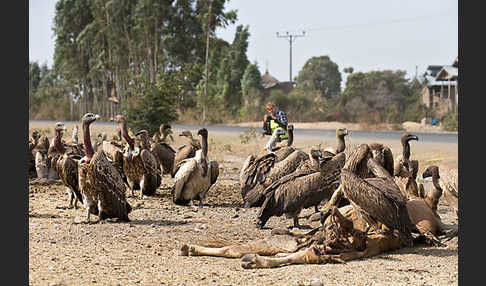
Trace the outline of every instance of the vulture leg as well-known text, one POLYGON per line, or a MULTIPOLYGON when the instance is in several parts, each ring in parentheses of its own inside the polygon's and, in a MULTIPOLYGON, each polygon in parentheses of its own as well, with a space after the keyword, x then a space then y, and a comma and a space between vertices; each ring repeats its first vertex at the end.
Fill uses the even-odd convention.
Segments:
POLYGON ((70 195, 70 202, 67 208, 70 209, 74 207, 73 203, 73 199, 74 200, 76 199, 75 203, 76 201, 77 203, 77 198, 75 196, 74 192, 73 192, 68 188, 67 187, 68 192, 70 195))

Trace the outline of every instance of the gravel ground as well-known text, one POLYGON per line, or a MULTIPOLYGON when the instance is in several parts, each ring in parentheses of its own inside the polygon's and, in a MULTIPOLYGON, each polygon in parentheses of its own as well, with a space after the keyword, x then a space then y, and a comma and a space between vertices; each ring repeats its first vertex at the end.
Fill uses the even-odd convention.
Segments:
MULTIPOLYGON (((238 180, 239 170, 246 156, 262 145, 261 138, 240 148, 243 144, 230 145, 213 133, 214 143, 209 155, 220 163, 221 171, 219 179, 209 192, 204 208, 176 206, 170 199, 171 178, 165 177, 155 197, 145 199, 127 198, 134 210, 129 214, 130 222, 107 221, 103 223, 88 225, 75 223, 86 218, 84 209, 65 209, 69 202, 65 188, 60 181, 50 182, 35 179, 29 182, 29 285, 309 285, 316 277, 326 285, 449 285, 458 283, 458 237, 448 241, 445 247, 434 247, 419 245, 383 254, 373 258, 352 261, 345 264, 311 265, 292 265, 274 269, 247 270, 242 268, 240 259, 232 259, 212 257, 190 257, 180 256, 179 251, 183 243, 208 243, 215 240, 231 243, 245 242, 267 236, 273 228, 290 226, 293 222, 283 217, 273 217, 268 221, 266 229, 259 230, 255 227, 257 208, 243 209, 238 180)), ((420 173, 424 170, 430 158, 455 156, 454 160, 434 162, 441 168, 457 168, 457 145, 452 152, 447 147, 443 153, 417 148, 412 150, 412 155, 421 158, 420 173)), ((453 209, 441 199, 438 211, 444 222, 450 224, 458 223, 453 209)), ((301 212, 301 223, 305 224, 305 217, 313 212, 311 208, 301 212)), ((431 188, 431 183, 426 183, 426 189, 431 188)), ((316 142, 308 142, 307 147, 316 142)))

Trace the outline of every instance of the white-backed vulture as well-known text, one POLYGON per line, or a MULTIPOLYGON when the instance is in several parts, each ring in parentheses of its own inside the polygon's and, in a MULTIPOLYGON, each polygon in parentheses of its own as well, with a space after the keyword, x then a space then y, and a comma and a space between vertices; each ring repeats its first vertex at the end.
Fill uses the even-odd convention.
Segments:
POLYGON ((167 136, 171 134, 171 126, 168 124, 162 124, 160 127, 160 131, 162 135, 162 138, 154 138, 154 142, 152 142, 150 148, 152 152, 156 158, 158 165, 163 175, 167 174, 172 176, 172 174, 174 167, 174 160, 176 152, 172 147, 165 142, 167 137, 167 136))
POLYGON ((61 122, 57 122, 55 125, 53 143, 57 151, 60 155, 56 158, 52 160, 52 165, 58 175, 64 184, 67 188, 68 193, 70 196, 70 202, 68 208, 73 208, 77 209, 77 201, 83 201, 82 196, 79 190, 78 177, 78 161, 82 158, 78 157, 76 160, 73 156, 68 155, 66 147, 62 141, 62 137, 63 133, 66 129, 65 125, 61 122))
POLYGON ((198 150, 193 158, 186 159, 180 162, 178 170, 174 177, 174 184, 172 189, 173 203, 180 205, 188 205, 191 200, 199 200, 199 206, 203 206, 203 200, 210 188, 216 181, 219 175, 219 164, 215 161, 210 161, 208 157, 208 133, 207 129, 203 128, 196 133, 202 137, 202 148, 198 150))
POLYGON ((128 214, 133 210, 126 200, 125 193, 126 191, 125 186, 119 173, 115 168, 108 160, 102 149, 95 153, 91 141, 89 128, 91 123, 100 118, 98 114, 88 113, 82 117, 82 123, 85 153, 86 155, 79 161, 78 170, 79 189, 83 197, 83 204, 87 212, 86 222, 90 224, 90 214, 98 215, 98 222, 108 218, 117 218, 120 220, 129 221, 128 214))
MULTIPOLYGON (((356 168, 349 170, 346 165, 341 171, 341 184, 344 195, 355 209, 368 224, 368 228, 372 226, 376 226, 378 222, 384 224, 392 233, 396 228, 398 231, 398 236, 402 244, 406 246, 413 246, 412 227, 406 206, 406 199, 403 195, 388 171, 383 165, 379 158, 370 158, 368 155, 367 166, 373 166, 370 170, 377 169, 376 165, 382 167, 381 174, 385 177, 376 177, 363 179, 353 172, 356 168)), ((365 143, 357 148, 357 152, 363 152, 367 147, 365 143)))
POLYGON ((53 146, 51 146, 50 142, 47 136, 43 135, 39 138, 39 142, 36 147, 35 164, 36 171, 37 175, 37 178, 57 179, 59 178, 54 170, 51 165, 52 158, 54 158, 58 155, 53 146))
POLYGON ((302 165, 294 172, 290 173, 275 181, 264 190, 265 199, 258 213, 258 220, 257 227, 262 228, 266 223, 270 217, 285 214, 289 218, 293 218, 294 223, 294 227, 299 228, 298 216, 303 208, 314 207, 318 205, 323 199, 330 198, 333 192, 339 184, 341 168, 345 165, 345 154, 342 152, 332 157, 322 160, 322 153, 317 149, 312 148, 309 155, 311 159, 302 165))
MULTIPOLYGON (((151 148, 151 145, 147 130, 142 130, 136 133, 136 135, 140 142, 140 147, 144 150, 146 150, 150 152, 146 154, 146 159, 144 162, 150 165, 150 169, 155 169, 156 174, 155 175, 156 180, 155 187, 153 194, 155 193, 155 189, 159 187, 161 185, 162 177, 162 171, 161 171, 159 163, 151 148)), ((150 186, 151 189, 154 186, 150 186)), ((153 177, 152 179, 149 180, 153 180, 153 177)))
POLYGON ((416 181, 417 174, 419 165, 418 160, 410 160, 410 145, 409 141, 414 140, 418 141, 418 137, 410 133, 407 132, 402 135, 401 139, 402 149, 402 154, 397 157, 395 161, 393 175, 396 182, 399 187, 404 194, 408 199, 415 197, 420 197, 420 188, 416 181))
POLYGON ((268 142, 265 149, 270 152, 272 152, 277 155, 277 162, 283 160, 295 151, 298 150, 293 146, 294 138, 294 125, 288 125, 287 130, 288 135, 287 142, 276 146, 275 145, 276 142, 281 140, 280 137, 281 135, 285 134, 283 129, 279 127, 274 130, 274 132, 268 142))
POLYGON ((336 136, 337 144, 336 148, 332 147, 328 147, 322 151, 322 155, 324 158, 327 157, 331 157, 337 154, 345 151, 346 146, 344 137, 348 135, 349 135, 349 131, 345 128, 338 128, 336 131, 336 136))
POLYGON ((134 195, 134 190, 141 190, 141 197, 154 195, 157 187, 157 173, 158 173, 155 159, 149 150, 142 148, 140 140, 136 140, 129 135, 128 132, 125 119, 123 115, 117 115, 110 120, 118 123, 121 131, 121 135, 127 143, 123 152, 123 165, 122 163, 123 172, 126 177, 127 182, 133 197, 134 195))
POLYGON ((302 164, 309 159, 308 154, 292 146, 293 140, 293 127, 289 127, 288 132, 289 136, 287 146, 281 146, 273 147, 269 153, 268 147, 272 146, 279 135, 283 134, 283 129, 279 128, 276 129, 267 143, 264 150, 256 154, 249 155, 245 161, 240 172, 240 191, 246 207, 260 207, 263 203, 265 199, 263 192, 268 185, 282 177, 293 172, 302 164))
POLYGON ((196 151, 201 149, 201 144, 198 139, 193 138, 191 131, 187 130, 185 130, 179 134, 179 136, 183 136, 188 139, 188 143, 178 148, 174 156, 172 175, 173 179, 178 170, 179 162, 180 162, 186 159, 194 157, 196 153, 196 151))
POLYGON ((35 155, 34 151, 39 141, 40 135, 40 133, 36 130, 35 130, 31 133, 32 138, 29 142, 28 159, 28 169, 29 179, 37 178, 37 174, 35 165, 35 155))

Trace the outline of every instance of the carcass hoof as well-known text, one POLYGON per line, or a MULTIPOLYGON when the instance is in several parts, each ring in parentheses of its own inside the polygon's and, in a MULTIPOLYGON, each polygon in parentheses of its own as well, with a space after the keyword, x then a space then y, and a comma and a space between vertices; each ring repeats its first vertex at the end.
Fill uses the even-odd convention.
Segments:
POLYGON ((190 246, 186 244, 184 244, 183 246, 182 244, 181 251, 181 256, 189 256, 193 254, 194 252, 194 247, 192 246, 190 246))
POLYGON ((256 268, 256 254, 247 254, 242 257, 242 267, 245 269, 252 269, 256 268))

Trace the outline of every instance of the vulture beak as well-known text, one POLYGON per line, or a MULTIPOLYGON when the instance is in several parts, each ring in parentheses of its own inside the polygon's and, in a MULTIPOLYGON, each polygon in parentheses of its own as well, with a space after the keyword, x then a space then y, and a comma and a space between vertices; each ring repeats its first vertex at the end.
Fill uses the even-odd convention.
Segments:
POLYGON ((184 136, 184 134, 183 133, 179 133, 179 136, 184 136))
POLYGON ((110 120, 112 122, 116 122, 116 119, 113 117, 111 117, 110 120))
POLYGON ((94 115, 96 120, 101 118, 101 116, 97 114, 94 115))
POLYGON ((138 136, 144 132, 142 131, 140 131, 136 133, 135 136, 138 136))
POLYGON ((409 140, 414 140, 418 141, 419 140, 417 136, 415 135, 411 135, 409 138, 409 140))

